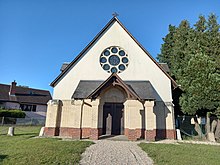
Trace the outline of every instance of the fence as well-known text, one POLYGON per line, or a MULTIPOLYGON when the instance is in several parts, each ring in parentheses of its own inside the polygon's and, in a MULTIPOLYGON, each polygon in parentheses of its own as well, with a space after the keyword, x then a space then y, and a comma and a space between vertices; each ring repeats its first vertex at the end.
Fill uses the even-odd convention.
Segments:
MULTIPOLYGON (((176 119, 176 128, 179 129, 180 129, 181 135, 184 138, 190 138, 188 137, 197 138, 205 138, 206 134, 207 134, 206 125, 207 124, 206 117, 199 117, 191 116, 187 116, 183 115, 185 116, 178 116, 176 119)), ((210 125, 215 119, 216 121, 216 117, 210 117, 210 125)), ((215 129, 211 128, 209 129, 213 130, 215 129)))
POLYGON ((1 122, 0 124, 3 125, 14 125, 29 126, 41 126, 45 125, 45 118, 18 118, 4 117, 0 117, 0 122, 1 122))

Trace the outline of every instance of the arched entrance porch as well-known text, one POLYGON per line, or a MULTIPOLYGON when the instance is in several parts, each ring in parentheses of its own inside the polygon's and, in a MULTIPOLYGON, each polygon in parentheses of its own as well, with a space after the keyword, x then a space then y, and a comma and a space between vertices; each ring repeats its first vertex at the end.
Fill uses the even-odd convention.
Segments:
POLYGON ((103 104, 102 111, 99 112, 101 117, 100 119, 102 122, 101 127, 102 125, 102 135, 123 135, 124 133, 124 102, 125 102, 127 97, 125 91, 119 86, 112 86, 102 92, 100 96, 100 99, 102 106, 103 104))

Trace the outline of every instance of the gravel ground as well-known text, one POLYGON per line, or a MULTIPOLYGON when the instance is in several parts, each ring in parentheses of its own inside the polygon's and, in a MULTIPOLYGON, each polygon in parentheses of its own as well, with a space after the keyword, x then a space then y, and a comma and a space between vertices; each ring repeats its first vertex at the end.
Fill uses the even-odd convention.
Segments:
POLYGON ((80 162, 81 165, 131 165, 129 164, 136 165, 151 165, 154 163, 153 162, 144 151, 142 151, 140 147, 137 146, 138 142, 122 141, 101 140, 97 140, 99 141, 95 141, 95 144, 86 149, 86 151, 82 154, 82 158, 80 162))

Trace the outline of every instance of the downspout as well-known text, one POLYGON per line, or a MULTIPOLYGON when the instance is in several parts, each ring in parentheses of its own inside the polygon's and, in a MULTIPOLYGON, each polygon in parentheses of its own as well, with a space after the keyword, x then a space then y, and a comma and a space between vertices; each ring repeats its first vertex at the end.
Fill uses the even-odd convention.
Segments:
POLYGON ((86 103, 84 99, 82 99, 82 103, 80 111, 81 111, 80 114, 81 114, 80 117, 80 139, 82 139, 82 122, 83 112, 83 108, 84 104, 88 106, 92 107, 92 105, 88 103, 86 103))
POLYGON ((82 139, 82 123, 83 111, 84 99, 82 99, 82 103, 80 111, 81 111, 80 114, 81 114, 80 117, 80 139, 82 139))

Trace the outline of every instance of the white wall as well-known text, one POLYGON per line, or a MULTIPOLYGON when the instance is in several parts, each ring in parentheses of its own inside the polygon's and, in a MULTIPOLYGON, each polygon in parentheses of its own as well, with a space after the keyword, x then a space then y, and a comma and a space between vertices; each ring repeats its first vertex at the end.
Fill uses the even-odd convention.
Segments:
POLYGON ((36 112, 46 112, 47 110, 47 105, 37 105, 36 108, 36 112))
POLYGON ((4 106, 5 106, 6 109, 20 109, 20 104, 19 103, 7 102, 6 102, 4 106))
POLYGON ((127 69, 118 75, 124 80, 149 80, 157 92, 158 93, 157 100, 163 100, 164 102, 168 102, 172 101, 171 90, 171 81, 156 65, 145 53, 133 40, 116 21, 96 43, 91 48, 82 58, 81 60, 72 67, 66 75, 61 78, 54 88, 53 99, 59 99, 63 100, 66 99, 70 99, 76 88, 80 80, 106 80, 111 74, 103 70, 99 62, 100 55, 104 49, 110 46, 119 46, 123 48, 127 52, 129 59, 129 65, 127 69))

